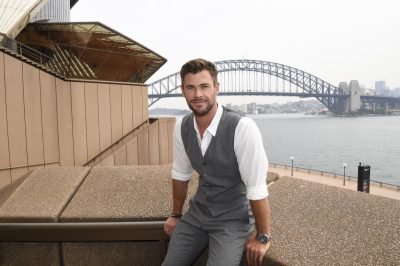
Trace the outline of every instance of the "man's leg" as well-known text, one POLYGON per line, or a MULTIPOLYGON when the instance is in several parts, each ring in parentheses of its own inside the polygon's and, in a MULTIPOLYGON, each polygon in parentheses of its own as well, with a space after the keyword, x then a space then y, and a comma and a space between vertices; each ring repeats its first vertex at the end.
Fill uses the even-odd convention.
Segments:
POLYGON ((239 224, 231 225, 226 223, 224 227, 217 228, 210 230, 209 235, 209 255, 207 263, 207 266, 223 266, 228 265, 232 266, 240 264, 244 249, 246 240, 250 236, 253 226, 247 224, 237 225, 239 224))
POLYGON ((200 254, 204 250, 208 243, 208 233, 188 223, 183 220, 181 220, 177 225, 174 231, 170 240, 166 257, 162 265, 165 266, 182 266, 191 265, 200 254))

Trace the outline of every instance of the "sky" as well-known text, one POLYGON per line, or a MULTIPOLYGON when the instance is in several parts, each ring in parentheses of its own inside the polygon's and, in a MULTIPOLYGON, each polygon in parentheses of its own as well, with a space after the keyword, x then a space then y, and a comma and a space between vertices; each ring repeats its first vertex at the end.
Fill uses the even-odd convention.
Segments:
MULTIPOLYGON (((254 59, 281 63, 306 71, 336 86, 342 81, 357 80, 367 88, 374 88, 375 80, 385 80, 388 87, 392 89, 400 86, 400 1, 396 0, 210 0, 195 1, 189 0, 116 0, 110 1, 88 0, 81 0, 71 9, 71 21, 99 21, 127 36, 166 58, 168 62, 147 81, 147 84, 179 71, 181 66, 190 59, 201 57, 211 61, 235 59, 254 59)), ((290 97, 224 97, 223 101, 238 104, 244 101, 271 102, 285 102, 294 98, 290 97)), ((154 107, 175 107, 184 104, 183 99, 163 99, 154 107)))

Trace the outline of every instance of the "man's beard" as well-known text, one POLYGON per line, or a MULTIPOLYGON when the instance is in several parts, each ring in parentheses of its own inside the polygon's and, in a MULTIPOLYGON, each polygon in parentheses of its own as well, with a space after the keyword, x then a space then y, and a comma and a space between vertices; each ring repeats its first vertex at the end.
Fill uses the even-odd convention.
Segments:
POLYGON ((195 115, 200 116, 204 116, 208 114, 213 107, 215 103, 215 101, 211 101, 210 99, 206 99, 207 105, 204 109, 200 110, 196 110, 189 101, 187 103, 189 107, 195 115))

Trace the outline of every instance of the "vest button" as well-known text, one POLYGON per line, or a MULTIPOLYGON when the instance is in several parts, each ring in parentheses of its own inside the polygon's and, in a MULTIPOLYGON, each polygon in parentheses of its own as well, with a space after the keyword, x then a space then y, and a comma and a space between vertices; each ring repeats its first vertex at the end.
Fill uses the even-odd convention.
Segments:
POLYGON ((208 163, 204 162, 201 164, 205 166, 205 165, 208 163))
POLYGON ((207 177, 207 174, 205 172, 204 177, 207 177))
POLYGON ((208 187, 209 187, 209 183, 204 184, 208 187))

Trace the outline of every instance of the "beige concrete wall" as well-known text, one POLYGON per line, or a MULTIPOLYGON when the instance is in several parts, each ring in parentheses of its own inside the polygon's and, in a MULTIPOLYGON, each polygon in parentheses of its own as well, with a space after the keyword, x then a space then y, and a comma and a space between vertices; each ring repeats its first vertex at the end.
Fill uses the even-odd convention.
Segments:
MULTIPOLYGON (((121 85, 122 105, 121 109, 122 111, 122 129, 123 135, 125 135, 129 133, 133 127, 133 116, 132 95, 132 87, 128 85, 121 85)), ((141 121, 143 121, 142 118, 141 121)))
POLYGON ((167 119, 160 119, 159 122, 159 129, 158 133, 159 141, 158 139, 159 145, 158 144, 159 149, 159 164, 165 164, 171 162, 172 162, 172 141, 173 129, 175 124, 175 120, 171 118, 167 119))
POLYGON ((175 123, 175 118, 164 118, 150 119, 150 123, 145 123, 127 135, 117 143, 112 146, 101 154, 98 159, 89 164, 89 166, 104 165, 110 166, 115 165, 156 165, 172 163, 172 140, 173 130, 175 123))
MULTIPOLYGON (((82 165, 95 158, 148 119, 147 86, 138 84, 117 84, 99 83, 84 81, 65 81, 51 75, 5 53, 0 51, 0 188, 13 181, 29 171, 38 167, 45 167, 82 165)), ((135 138, 119 152, 115 159, 113 154, 106 163, 111 164, 139 164, 139 158, 141 162, 149 163, 148 134, 140 137, 145 139, 146 145, 139 145, 139 137, 135 138), (144 157, 128 151, 138 150, 138 146, 147 151, 144 157)))
POLYGON ((137 136, 133 136, 127 143, 127 164, 125 165, 139 165, 138 156, 137 149, 138 151, 138 138, 137 136))
POLYGON ((11 173, 11 178, 15 179, 28 171, 27 148, 25 114, 23 80, 23 66, 21 61, 7 55, 4 55, 4 64, 6 105, 8 136, 11 173))
POLYGON ((26 135, 27 149, 27 153, 28 165, 44 165, 43 133, 42 127, 41 108, 40 81, 39 70, 27 64, 23 64, 23 81, 24 95, 25 115, 26 135))
POLYGON ((45 165, 58 165, 60 160, 59 144, 58 137, 58 128, 57 107, 56 84, 56 78, 53 76, 42 71, 40 73, 41 95, 42 119, 43 135, 44 157, 45 161, 45 165))
POLYGON ((74 157, 74 161, 75 165, 81 165, 87 162, 88 158, 87 127, 86 129, 87 122, 85 114, 86 113, 85 98, 85 84, 80 82, 76 82, 71 84, 71 91, 72 111, 73 131, 74 157))
POLYGON ((119 140, 122 136, 122 104, 121 85, 111 84, 110 87, 110 93, 111 113, 111 117, 112 139, 112 143, 114 143, 119 140))
POLYGON ((133 127, 135 128, 141 124, 141 121, 144 121, 148 119, 148 116, 144 116, 143 113, 143 103, 141 99, 142 99, 142 91, 141 87, 137 86, 132 86, 132 105, 134 110, 133 113, 133 127))
POLYGON ((155 121, 149 126, 148 137, 148 146, 149 144, 148 150, 149 164, 152 165, 158 165, 160 161, 159 150, 159 125, 159 121, 155 121))
POLYGON ((100 153, 100 146, 99 123, 99 116, 98 93, 98 85, 95 83, 85 83, 85 95, 86 117, 87 143, 88 159, 93 158, 100 153))
POLYGON ((168 122, 168 138, 170 141, 168 143, 168 161, 171 162, 173 161, 173 141, 172 143, 174 129, 175 125, 175 120, 173 119, 169 119, 168 122))
POLYGON ((0 171, 0 188, 11 182, 10 160, 8 130, 7 116, 6 111, 7 111, 6 104, 6 98, 4 70, 4 57, 3 53, 0 53, 0 113, 0 171))
POLYGON ((73 128, 72 108, 71 83, 63 81, 56 78, 57 111, 58 117, 59 146, 60 150, 60 165, 75 165, 74 151, 73 128))
POLYGON ((138 157, 139 165, 147 165, 150 163, 149 156, 149 127, 145 127, 139 132, 138 137, 138 157))
POLYGON ((99 123, 100 145, 100 150, 104 150, 109 147, 112 143, 111 132, 111 117, 110 92, 109 87, 110 89, 110 84, 98 84, 98 102, 101 107, 99 110, 99 123))

